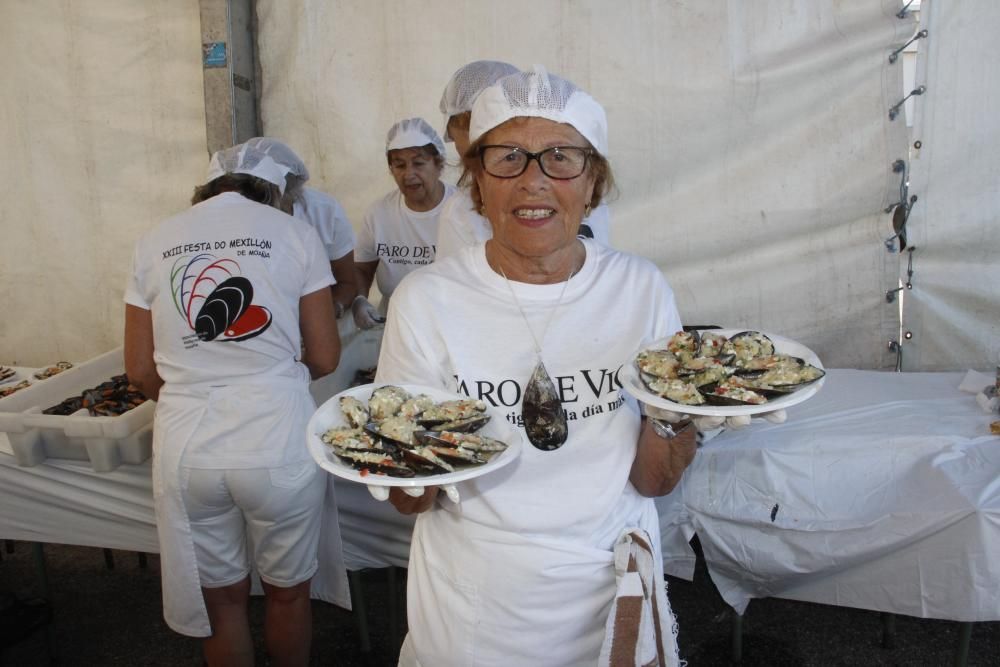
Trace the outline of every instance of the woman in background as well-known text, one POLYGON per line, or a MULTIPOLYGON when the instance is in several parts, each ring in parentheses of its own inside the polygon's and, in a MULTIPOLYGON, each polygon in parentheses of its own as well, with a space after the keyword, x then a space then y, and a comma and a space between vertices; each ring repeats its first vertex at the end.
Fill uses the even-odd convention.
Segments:
POLYGON ((148 397, 158 401, 154 420, 153 486, 161 559, 165 619, 172 629, 186 635, 204 637, 204 658, 209 665, 253 665, 254 654, 247 616, 251 562, 262 580, 266 598, 265 643, 272 665, 307 665, 311 639, 310 581, 317 568, 317 549, 327 476, 313 462, 306 448, 305 427, 315 408, 308 381, 334 371, 339 359, 340 345, 329 289, 333 277, 316 231, 279 211, 287 170, 256 149, 242 144, 213 155, 207 182, 195 190, 192 208, 161 223, 137 242, 125 296, 125 364, 128 377, 148 397))
POLYGON ((388 166, 397 188, 377 200, 366 213, 356 249, 359 292, 352 309, 358 328, 368 329, 383 321, 391 295, 402 278, 414 270, 434 261, 439 219, 443 203, 455 190, 454 186, 443 183, 440 179, 445 162, 443 142, 429 125, 421 118, 410 118, 397 122, 388 132, 385 149, 388 166), (378 309, 367 299, 373 281, 377 281, 382 300, 378 309))
POLYGON ((255 137, 245 143, 272 157, 279 165, 288 169, 282 207, 285 212, 308 223, 316 230, 329 258, 331 270, 336 283, 331 289, 336 318, 340 318, 351 305, 358 292, 354 257, 355 235, 351 224, 343 208, 335 198, 314 188, 305 185, 310 177, 306 165, 291 148, 279 140, 268 137, 255 137))

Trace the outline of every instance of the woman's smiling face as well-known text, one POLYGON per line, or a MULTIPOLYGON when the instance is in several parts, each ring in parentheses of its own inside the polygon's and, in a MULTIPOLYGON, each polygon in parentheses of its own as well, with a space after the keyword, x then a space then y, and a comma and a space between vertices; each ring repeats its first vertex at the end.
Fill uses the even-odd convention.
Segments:
MULTIPOLYGON (((572 245, 576 240, 578 230, 594 192, 595 178, 589 166, 579 177, 563 180, 550 178, 542 172, 537 160, 531 160, 523 174, 512 178, 497 178, 479 169, 477 180, 485 215, 493 228, 493 241, 523 257, 541 258, 572 245)), ((483 138, 483 145, 500 145, 516 147, 534 153, 556 146, 571 146, 589 148, 589 144, 578 131, 569 125, 537 117, 518 117, 510 120, 489 131, 483 138)))

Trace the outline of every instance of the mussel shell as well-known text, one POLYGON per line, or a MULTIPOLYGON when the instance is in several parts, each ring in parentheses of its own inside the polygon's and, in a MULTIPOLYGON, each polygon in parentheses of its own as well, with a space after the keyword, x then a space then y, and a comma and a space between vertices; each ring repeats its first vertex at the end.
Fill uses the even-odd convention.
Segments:
POLYGON ((382 441, 396 444, 403 447, 411 447, 417 444, 415 433, 422 430, 417 421, 404 417, 392 417, 380 422, 370 422, 363 428, 368 432, 382 441))
POLYGON ((667 343, 667 349, 681 360, 697 356, 700 348, 700 333, 696 330, 691 331, 679 331, 673 335, 667 343))
POLYGON ((814 383, 825 376, 824 370, 806 363, 804 363, 799 373, 806 373, 813 376, 804 378, 800 376, 793 381, 785 382, 780 382, 768 381, 768 376, 766 373, 758 378, 759 381, 767 385, 768 390, 776 394, 781 395, 793 393, 804 387, 814 383))
POLYGON ((637 355, 635 363, 640 372, 666 379, 677 378, 680 363, 672 352, 663 348, 662 350, 646 350, 642 351, 637 355))
POLYGON ((775 347, 772 340, 759 331, 743 331, 730 336, 729 342, 733 344, 736 365, 741 365, 753 357, 774 355, 775 347))
POLYGON ((425 410, 419 417, 418 421, 424 426, 436 426, 440 424, 461 421, 482 416, 486 410, 486 405, 483 401, 475 399, 456 399, 437 404, 425 410))
POLYGON ((506 450, 509 445, 499 440, 478 434, 449 431, 424 431, 417 434, 417 440, 423 444, 435 445, 447 447, 460 447, 480 452, 498 452, 506 450))
POLYGON ((408 399, 401 405, 397 412, 397 415, 412 418, 417 417, 427 410, 433 407, 435 403, 433 398, 426 394, 419 394, 408 399))
POLYGON ((647 382, 647 387, 654 393, 676 403, 687 405, 699 405, 705 402, 704 398, 698 388, 688 381, 680 379, 664 380, 656 378, 651 381, 647 382))
POLYGON ((409 478, 415 476, 415 471, 386 454, 382 456, 378 453, 358 450, 347 450, 339 448, 333 448, 333 452, 337 455, 339 459, 356 469, 372 473, 389 475, 394 477, 409 478))
POLYGON ((450 431, 466 433, 471 433, 480 429, 490 421, 490 415, 486 414, 482 415, 448 422, 438 423, 434 428, 439 431, 450 431))
POLYGON ((563 409, 559 394, 543 363, 539 361, 536 365, 522 396, 522 418, 526 436, 532 445, 541 451, 551 451, 559 448, 566 442, 568 435, 568 425, 566 415, 563 409))
POLYGON ((362 402, 355 398, 350 396, 342 396, 339 400, 339 404, 341 411, 349 425, 355 428, 362 428, 370 421, 370 417, 368 409, 362 402))
POLYGON ((729 384, 724 383, 717 386, 711 393, 705 394, 705 401, 711 405, 726 406, 736 406, 759 405, 766 403, 767 399, 764 395, 758 392, 729 384))
POLYGON ((455 447, 439 445, 434 445, 426 447, 442 459, 467 466, 472 465, 481 465, 487 463, 488 459, 481 456, 478 452, 462 447, 455 447))
POLYGON ((443 473, 454 472, 454 467, 446 461, 442 460, 430 447, 417 447, 403 450, 403 458, 406 464, 425 470, 430 473, 443 473))
POLYGON ((725 345, 728 341, 726 337, 720 334, 710 331, 704 331, 700 333, 700 344, 697 356, 718 358, 722 363, 727 364, 731 359, 732 353, 724 353, 725 345))
POLYGON ((385 385, 374 390, 369 399, 369 411, 372 420, 377 422, 396 415, 401 405, 411 397, 407 391, 397 386, 391 385, 385 385))

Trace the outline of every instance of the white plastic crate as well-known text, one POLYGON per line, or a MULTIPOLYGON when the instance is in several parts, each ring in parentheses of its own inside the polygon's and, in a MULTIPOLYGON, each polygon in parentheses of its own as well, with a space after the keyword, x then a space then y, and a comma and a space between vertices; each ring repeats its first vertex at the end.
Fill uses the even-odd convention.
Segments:
POLYGON ((17 463, 23 466, 37 465, 48 458, 89 460, 95 472, 109 472, 123 463, 138 464, 150 458, 152 450, 152 424, 155 402, 149 401, 121 415, 112 417, 90 416, 84 408, 70 415, 45 415, 42 411, 124 372, 123 349, 117 348, 13 394, 0 400, 0 431, 5 432, 17 463))
MULTIPOLYGON (((5 431, 17 463, 23 466, 34 466, 49 458, 89 460, 95 472, 109 472, 123 463, 138 464, 150 458, 152 451, 152 426, 155 402, 149 401, 117 417, 93 417, 83 409, 69 416, 45 415, 42 411, 124 372, 123 348, 117 348, 0 400, 0 433, 5 431)), ((361 369, 374 367, 378 359, 382 330, 357 331, 352 324, 341 326, 342 348, 340 362, 335 372, 311 383, 310 390, 317 405, 350 386, 356 372, 361 369)))

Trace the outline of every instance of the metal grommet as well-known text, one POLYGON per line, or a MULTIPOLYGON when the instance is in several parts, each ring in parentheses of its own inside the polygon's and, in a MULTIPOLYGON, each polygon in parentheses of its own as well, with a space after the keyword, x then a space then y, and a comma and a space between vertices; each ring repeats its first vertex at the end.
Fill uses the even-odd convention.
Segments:
POLYGON ((916 140, 913 144, 914 149, 918 149, 918 150, 922 147, 922 143, 920 140, 916 140))

